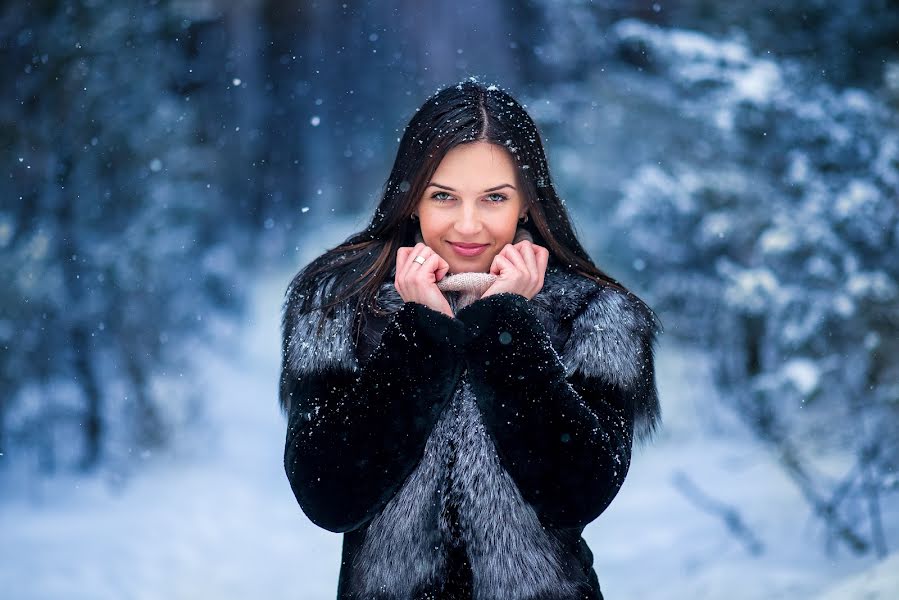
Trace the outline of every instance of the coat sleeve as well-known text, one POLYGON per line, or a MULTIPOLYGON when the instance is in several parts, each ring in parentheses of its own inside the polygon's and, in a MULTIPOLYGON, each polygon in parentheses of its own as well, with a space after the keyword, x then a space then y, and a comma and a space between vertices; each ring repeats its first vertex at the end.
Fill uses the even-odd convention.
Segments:
POLYGON ((572 332, 561 357, 551 345, 550 338, 524 296, 512 293, 495 294, 474 302, 456 314, 468 329, 467 353, 471 383, 488 431, 494 440, 501 462, 543 522, 559 527, 583 527, 601 514, 616 496, 629 469, 637 405, 656 402, 652 357, 653 329, 634 312, 611 310, 608 290, 601 290, 573 320, 572 332))
POLYGON ((292 490, 302 510, 314 524, 334 532, 345 532, 358 528, 372 518, 393 497, 420 460, 429 435, 451 395, 463 363, 461 355, 464 327, 459 321, 419 303, 408 302, 391 315, 377 345, 361 365, 349 343, 348 318, 339 318, 317 333, 308 314, 298 314, 289 302, 283 318, 283 353, 280 393, 283 405, 288 404, 284 465, 292 490))

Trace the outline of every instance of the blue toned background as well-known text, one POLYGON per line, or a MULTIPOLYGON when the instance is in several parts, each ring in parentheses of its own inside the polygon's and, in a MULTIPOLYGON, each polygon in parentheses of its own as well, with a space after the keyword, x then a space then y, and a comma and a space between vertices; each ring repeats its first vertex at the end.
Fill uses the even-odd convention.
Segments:
POLYGON ((282 470, 285 422, 277 407, 281 303, 289 278, 313 257, 364 227, 383 189, 403 128, 417 106, 440 87, 471 77, 503 87, 524 103, 545 137, 551 172, 585 246, 601 268, 633 289, 655 308, 665 328, 656 357, 664 426, 655 444, 635 451, 627 481, 611 507, 584 531, 607 599, 883 599, 899 597, 899 5, 895 0, 714 1, 318 1, 254 0, 58 1, 6 2, 0 9, 0 165, 0 427, 0 594, 5 598, 334 598, 342 537, 314 527, 299 510, 282 470))

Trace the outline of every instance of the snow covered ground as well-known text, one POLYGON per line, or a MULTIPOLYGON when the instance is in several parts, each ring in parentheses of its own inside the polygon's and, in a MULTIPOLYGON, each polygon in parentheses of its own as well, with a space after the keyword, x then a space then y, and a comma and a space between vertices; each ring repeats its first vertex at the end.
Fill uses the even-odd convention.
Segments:
MULTIPOLYGON (((218 348, 197 348, 210 410, 205 428, 170 455, 155 457, 118 492, 103 479, 56 479, 0 493, 0 597, 7 599, 123 599, 270 598, 318 599, 335 598, 342 536, 318 529, 299 511, 281 467, 285 424, 276 407, 280 304, 290 273, 276 273, 266 278, 258 287, 254 309, 243 329, 218 348)), ((899 598, 899 553, 879 562, 871 557, 857 560, 841 549, 828 556, 823 550, 821 523, 811 517, 797 492, 768 456, 717 403, 704 375, 702 355, 663 341, 656 360, 665 427, 656 444, 636 452, 625 486, 608 510, 585 530, 602 588, 608 600, 720 600, 805 599, 826 600, 899 598), (764 546, 764 552, 754 557, 715 517, 699 510, 678 491, 673 478, 679 472, 685 472, 704 493, 740 508, 742 518, 764 546)), ((891 551, 899 541, 899 510, 895 497, 883 506, 891 551)))

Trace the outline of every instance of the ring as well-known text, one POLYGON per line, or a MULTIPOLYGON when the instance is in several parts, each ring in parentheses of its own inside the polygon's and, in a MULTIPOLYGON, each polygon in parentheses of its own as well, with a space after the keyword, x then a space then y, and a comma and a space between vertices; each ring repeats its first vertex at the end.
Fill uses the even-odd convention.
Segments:
POLYGON ((419 264, 423 264, 424 263, 426 259, 419 255, 412 259, 419 264))

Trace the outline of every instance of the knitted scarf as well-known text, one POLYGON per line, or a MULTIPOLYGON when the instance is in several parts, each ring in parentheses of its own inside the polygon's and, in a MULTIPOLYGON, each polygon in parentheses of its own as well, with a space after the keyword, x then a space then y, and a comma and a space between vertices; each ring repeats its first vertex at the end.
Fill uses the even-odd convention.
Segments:
POLYGON ((445 276, 442 280, 437 283, 437 287, 443 292, 459 292, 459 296, 455 303, 454 313, 461 309, 465 306, 482 297, 484 293, 496 280, 497 276, 489 273, 477 272, 463 272, 445 276))

